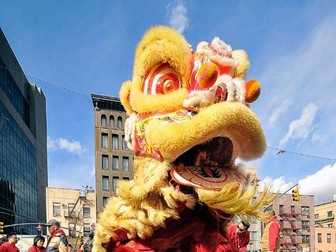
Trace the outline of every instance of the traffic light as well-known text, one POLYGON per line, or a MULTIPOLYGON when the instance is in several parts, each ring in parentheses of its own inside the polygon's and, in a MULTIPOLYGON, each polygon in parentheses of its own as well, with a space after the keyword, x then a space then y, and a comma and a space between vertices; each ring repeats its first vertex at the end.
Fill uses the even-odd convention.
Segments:
POLYGON ((300 198, 299 189, 297 185, 292 191, 293 202, 294 201, 300 201, 300 198))
POLYGON ((3 233, 4 231, 4 222, 0 222, 0 233, 3 233))

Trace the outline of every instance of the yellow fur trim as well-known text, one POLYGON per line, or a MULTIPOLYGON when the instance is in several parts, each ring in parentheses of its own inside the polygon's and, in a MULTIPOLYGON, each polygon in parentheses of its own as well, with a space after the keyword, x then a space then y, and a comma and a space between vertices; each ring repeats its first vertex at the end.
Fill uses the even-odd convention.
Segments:
POLYGON ((160 149, 161 153, 166 160, 170 161, 174 160, 193 146, 204 142, 215 137, 222 136, 226 136, 230 138, 234 145, 234 153, 235 157, 239 157, 244 160, 248 160, 256 158, 262 155, 265 151, 266 143, 260 123, 254 113, 246 106, 238 102, 222 102, 203 109, 190 120, 183 121, 179 123, 169 124, 158 121, 154 121, 148 124, 146 130, 146 136, 148 144, 155 148, 160 149))
POLYGON ((180 203, 192 209, 196 203, 195 198, 190 195, 184 194, 167 183, 167 176, 169 168, 169 164, 165 162, 161 162, 147 158, 141 157, 135 157, 136 171, 134 180, 130 181, 120 181, 117 193, 117 197, 113 197, 108 200, 105 210, 100 214, 97 226, 95 240, 95 248, 102 252, 101 243, 107 242, 110 237, 117 237, 113 231, 119 228, 125 229, 129 237, 133 238, 137 236, 143 239, 151 236, 155 230, 165 225, 166 220, 170 218, 175 219, 179 219, 178 207, 180 203))
POLYGON ((186 90, 191 72, 191 65, 192 53, 188 43, 181 34, 169 27, 158 26, 149 30, 143 37, 136 50, 134 68, 132 82, 130 102, 132 109, 138 113, 172 111, 180 109, 182 106, 182 101, 186 98, 187 94, 186 90), (159 63, 167 63, 173 67, 180 77, 182 89, 173 92, 165 95, 145 95, 141 92, 143 83, 143 78, 147 72, 159 63))
POLYGON ((185 84, 189 80, 190 66, 192 55, 189 45, 183 36, 175 30, 171 28, 163 26, 156 26, 145 33, 145 34, 137 47, 135 56, 134 73, 135 77, 143 77, 149 69, 159 63, 168 63, 184 78, 185 84))
POLYGON ((122 85, 119 94, 120 100, 126 111, 129 116, 133 111, 133 110, 130 104, 130 93, 131 85, 132 85, 131 81, 125 81, 122 85))
POLYGON ((255 203, 252 204, 253 198, 256 194, 256 186, 251 185, 246 190, 245 186, 237 182, 233 182, 228 184, 220 191, 213 191, 200 189, 196 189, 200 201, 204 202, 208 207, 216 209, 222 211, 229 214, 237 214, 241 216, 241 218, 254 217, 258 219, 264 220, 267 218, 267 214, 261 212, 263 206, 268 204, 274 201, 275 197, 270 191, 267 187, 258 197, 255 203))
POLYGON ((187 91, 184 87, 171 93, 163 95, 145 95, 140 90, 132 89, 131 101, 131 105, 134 110, 138 113, 153 113, 155 112, 160 113, 170 111, 174 111, 182 109, 182 105, 183 101, 187 96, 187 91))
POLYGON ((239 63, 235 71, 235 77, 238 77, 243 79, 245 78, 250 65, 250 64, 247 53, 243 50, 234 50, 232 53, 233 58, 234 58, 238 59, 239 63))

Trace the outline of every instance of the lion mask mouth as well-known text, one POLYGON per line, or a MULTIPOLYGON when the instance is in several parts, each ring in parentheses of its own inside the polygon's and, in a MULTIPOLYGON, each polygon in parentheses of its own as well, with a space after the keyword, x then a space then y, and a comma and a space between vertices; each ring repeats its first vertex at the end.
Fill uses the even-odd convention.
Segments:
POLYGON ((233 149, 232 141, 226 137, 217 137, 203 143, 195 146, 177 158, 172 164, 170 174, 174 182, 180 185, 205 189, 210 190, 221 190, 224 186, 226 184, 230 182, 239 182, 245 184, 247 183, 247 179, 234 168, 233 149))

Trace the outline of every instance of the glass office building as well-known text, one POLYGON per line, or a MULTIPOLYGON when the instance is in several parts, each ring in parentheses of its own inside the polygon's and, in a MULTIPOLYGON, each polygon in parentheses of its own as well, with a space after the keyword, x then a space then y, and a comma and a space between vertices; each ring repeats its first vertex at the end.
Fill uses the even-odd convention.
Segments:
POLYGON ((0 27, 0 220, 5 226, 10 225, 15 225, 5 228, 5 233, 15 231, 21 234, 37 234, 36 224, 21 225, 16 224, 45 222, 46 210, 47 165, 46 109, 46 104, 45 97, 40 88, 34 85, 29 83, 22 70, 0 27))

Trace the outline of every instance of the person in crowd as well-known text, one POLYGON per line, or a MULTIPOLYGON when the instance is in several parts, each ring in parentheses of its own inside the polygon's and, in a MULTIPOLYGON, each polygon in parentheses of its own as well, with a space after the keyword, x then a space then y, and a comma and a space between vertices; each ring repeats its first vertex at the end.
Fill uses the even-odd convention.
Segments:
POLYGON ((6 235, 2 235, 4 236, 0 237, 0 246, 7 241, 7 239, 6 235))
POLYGON ((91 252, 93 244, 94 233, 92 232, 90 232, 89 237, 89 238, 85 243, 83 247, 83 251, 86 252, 91 252))
POLYGON ((274 210, 271 210, 271 216, 266 225, 264 229, 261 241, 261 246, 262 252, 278 252, 280 247, 279 237, 280 229, 280 223, 278 219, 274 210))
POLYGON ((8 233, 6 237, 7 241, 3 243, 0 247, 0 252, 19 252, 19 250, 16 246, 17 242, 18 242, 18 238, 16 233, 14 232, 10 232, 12 233, 8 233))
POLYGON ((68 252, 68 241, 66 236, 63 230, 61 229, 60 224, 61 223, 54 219, 50 219, 46 225, 50 234, 50 236, 47 242, 46 248, 46 252, 68 252))
POLYGON ((33 244, 28 250, 28 252, 45 252, 45 247, 43 246, 45 241, 45 238, 43 236, 37 235, 39 236, 35 236, 33 240, 33 244))
POLYGON ((231 244, 238 249, 239 252, 246 252, 247 250, 247 245, 249 244, 250 240, 250 233, 247 229, 251 226, 250 225, 249 223, 245 221, 241 221, 238 225, 230 225, 228 231, 228 239, 231 244))

